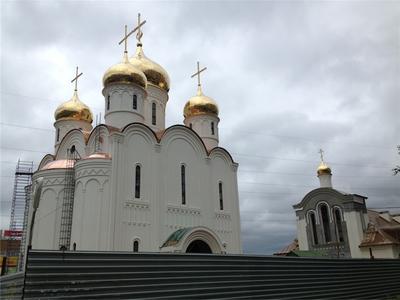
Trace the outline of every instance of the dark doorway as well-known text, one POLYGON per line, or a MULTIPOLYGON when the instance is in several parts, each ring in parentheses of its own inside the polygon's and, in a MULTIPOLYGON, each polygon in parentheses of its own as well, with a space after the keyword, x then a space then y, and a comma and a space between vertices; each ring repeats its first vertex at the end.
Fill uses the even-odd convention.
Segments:
POLYGON ((208 244, 205 242, 200 240, 196 240, 192 242, 191 242, 187 248, 186 253, 212 253, 212 251, 208 244))

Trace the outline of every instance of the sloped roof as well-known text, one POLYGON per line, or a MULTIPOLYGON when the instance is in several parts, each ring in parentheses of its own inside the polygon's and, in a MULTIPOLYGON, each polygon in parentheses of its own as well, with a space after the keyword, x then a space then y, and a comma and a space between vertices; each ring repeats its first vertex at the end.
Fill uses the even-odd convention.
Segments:
POLYGON ((387 212, 382 213, 372 210, 368 210, 368 215, 370 222, 366 231, 364 237, 359 246, 359 247, 363 247, 385 245, 394 245, 392 244, 400 245, 400 223, 387 212))
POLYGON ((293 242, 283 248, 283 249, 273 254, 279 256, 283 256, 288 254, 293 251, 298 250, 299 250, 298 238, 297 240, 297 238, 293 240, 293 242))

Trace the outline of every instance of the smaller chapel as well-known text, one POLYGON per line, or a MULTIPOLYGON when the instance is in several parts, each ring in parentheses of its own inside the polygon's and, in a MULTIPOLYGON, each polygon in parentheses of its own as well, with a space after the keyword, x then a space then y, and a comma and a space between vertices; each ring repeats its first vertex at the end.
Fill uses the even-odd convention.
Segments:
POLYGON ((203 93, 200 77, 204 69, 197 63, 197 72, 191 76, 197 78, 197 93, 187 101, 183 109, 184 123, 166 127, 165 116, 169 99, 170 81, 167 71, 144 54, 142 39, 143 33, 142 28, 146 21, 141 21, 139 13, 137 26, 130 32, 126 29, 120 44, 124 44, 122 60, 105 71, 103 78, 104 123, 93 127, 93 116, 89 107, 82 102, 78 95, 78 80, 82 74, 76 68, 75 88, 71 99, 61 104, 55 111, 55 123, 54 153, 45 155, 33 177, 33 197, 40 199, 33 225, 32 249, 111 251, 130 251, 200 253, 242 253, 237 176, 238 165, 227 150, 219 146, 219 110, 215 101, 203 93), (136 50, 132 56, 128 55, 128 37, 134 33, 137 39, 136 50))
POLYGON ((367 197, 361 195, 348 193, 335 189, 332 185, 332 170, 324 161, 321 149, 321 162, 317 170, 317 175, 320 182, 320 187, 311 191, 297 204, 293 206, 297 219, 297 239, 288 249, 280 251, 277 255, 285 255, 313 253, 318 255, 337 258, 343 257, 350 258, 400 258, 400 215, 391 215, 387 212, 381 213, 367 209, 366 202, 367 197))

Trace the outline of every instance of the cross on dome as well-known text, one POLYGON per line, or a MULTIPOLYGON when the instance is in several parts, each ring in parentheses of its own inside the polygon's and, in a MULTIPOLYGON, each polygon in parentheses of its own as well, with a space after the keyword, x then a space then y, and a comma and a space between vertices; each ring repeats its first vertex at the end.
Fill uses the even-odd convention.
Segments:
POLYGON ((127 54, 127 39, 134 33, 139 30, 141 33, 140 29, 146 22, 146 20, 142 22, 138 22, 138 24, 133 30, 128 33, 127 32, 127 25, 125 25, 125 33, 124 37, 119 43, 119 45, 124 42, 125 44, 125 51, 127 54))
POLYGON ((323 149, 321 149, 317 152, 320 154, 321 160, 323 162, 324 162, 323 153, 324 153, 323 149))
POLYGON ((81 75, 83 75, 82 71, 79 75, 78 72, 78 65, 76 68, 76 73, 75 77, 71 80, 71 83, 75 82, 75 89, 73 90, 77 91, 77 87, 78 79, 81 75))
POLYGON ((139 44, 141 44, 141 39, 143 35, 143 33, 141 29, 141 25, 142 27, 146 22, 145 20, 142 24, 141 21, 141 15, 142 14, 138 13, 137 26, 138 30, 137 31, 136 38, 139 44))
POLYGON ((201 84, 200 73, 206 70, 208 68, 206 67, 205 67, 200 70, 200 65, 198 61, 197 64, 197 72, 192 75, 191 76, 192 79, 193 77, 197 76, 198 81, 198 85, 200 88, 201 84))

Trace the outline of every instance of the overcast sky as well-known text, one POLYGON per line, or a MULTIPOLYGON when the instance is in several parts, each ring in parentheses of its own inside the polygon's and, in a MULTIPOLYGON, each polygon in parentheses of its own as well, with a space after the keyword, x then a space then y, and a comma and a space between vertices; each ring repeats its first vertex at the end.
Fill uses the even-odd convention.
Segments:
MULTIPOLYGON (((216 100, 220 109, 220 145, 228 150, 239 164, 238 180, 239 184, 243 248, 246 253, 274 253, 296 238, 295 216, 292 205, 298 203, 307 192, 320 186, 315 172, 319 162, 318 149, 324 148, 326 161, 332 167, 334 188, 367 196, 368 208, 400 207, 400 177, 392 175, 391 169, 400 162, 396 149, 400 139, 400 2, 343 1, 339 2, 295 1, 176 2, 89 1, 2 1, 1 7, 1 228, 8 228, 15 167, 18 158, 39 163, 43 155, 53 151, 54 131, 54 111, 59 104, 72 96, 73 86, 70 82, 78 65, 84 74, 79 83, 80 97, 96 114, 104 111, 101 80, 106 68, 120 61, 123 49, 118 44, 126 24, 133 29, 139 11, 146 22, 142 39, 146 55, 161 64, 169 73, 171 80, 170 97, 167 108, 167 125, 182 124, 184 103, 196 93, 196 81, 189 76, 196 70, 196 60, 208 68, 202 77, 204 93, 216 100)), ((133 54, 135 42, 132 38, 128 50, 133 54)))

